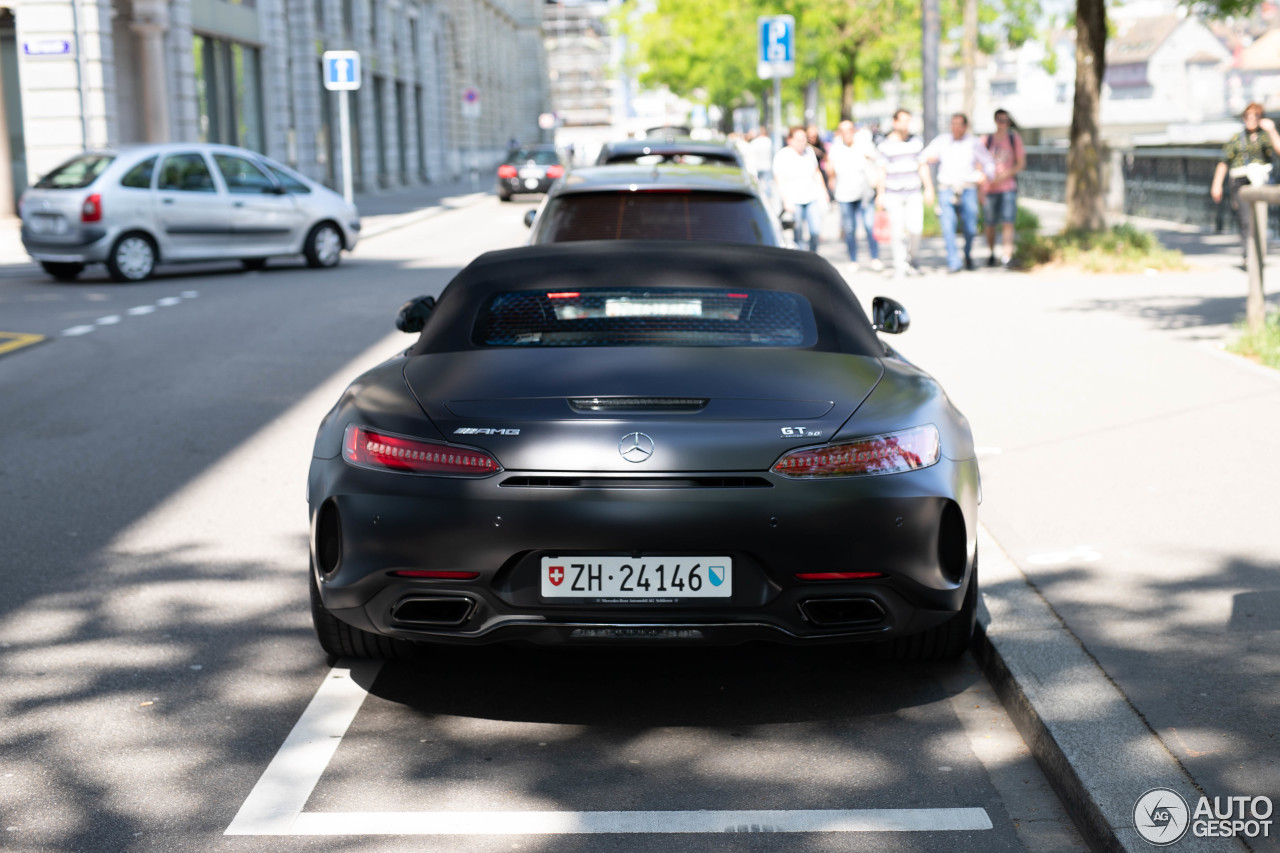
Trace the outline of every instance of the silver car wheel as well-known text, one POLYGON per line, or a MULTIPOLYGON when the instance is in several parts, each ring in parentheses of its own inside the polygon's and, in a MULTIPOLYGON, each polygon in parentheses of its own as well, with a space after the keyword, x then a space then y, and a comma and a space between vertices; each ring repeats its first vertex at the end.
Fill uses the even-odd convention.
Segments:
POLYGON ((342 240, 334 226, 326 225, 320 227, 315 234, 313 240, 315 257, 321 266, 329 267, 337 264, 342 247, 342 240))
POLYGON ((116 266, 125 277, 131 280, 141 280, 147 278, 153 270, 155 258, 154 250, 148 240, 139 236, 125 238, 116 248, 115 253, 116 266))

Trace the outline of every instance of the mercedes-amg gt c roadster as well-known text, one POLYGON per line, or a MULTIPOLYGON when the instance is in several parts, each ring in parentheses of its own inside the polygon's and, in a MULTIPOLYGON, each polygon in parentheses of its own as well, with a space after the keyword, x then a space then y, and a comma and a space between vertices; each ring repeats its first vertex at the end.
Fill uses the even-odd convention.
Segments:
POLYGON ((459 273, 438 297, 413 299, 401 309, 397 327, 421 334, 411 348, 356 379, 322 421, 307 482, 311 525, 311 600, 316 631, 324 651, 336 656, 402 657, 419 643, 724 644, 758 640, 795 644, 871 642, 890 658, 933 659, 958 656, 969 644, 977 601, 976 539, 979 474, 969 425, 934 379, 896 353, 876 333, 900 333, 909 323, 902 305, 878 296, 870 321, 838 271, 817 255, 775 248, 700 242, 608 241, 527 247, 484 254, 459 273))

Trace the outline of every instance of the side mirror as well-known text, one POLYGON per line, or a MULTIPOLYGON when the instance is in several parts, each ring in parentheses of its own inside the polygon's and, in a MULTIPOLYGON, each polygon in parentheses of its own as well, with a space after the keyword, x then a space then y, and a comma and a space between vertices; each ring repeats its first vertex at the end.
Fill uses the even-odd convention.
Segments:
POLYGON ((794 213, 790 211, 783 211, 779 216, 781 227, 785 230, 794 230, 796 223, 794 213))
POLYGON ((904 306, 892 299, 878 295, 873 301, 872 310, 872 319, 873 327, 876 331, 891 334, 899 334, 906 331, 910 324, 910 318, 904 306))
POLYGON ((287 189, 282 186, 273 186, 263 187, 261 191, 264 194, 278 195, 278 196, 287 194, 287 189))
POLYGON ((397 330, 408 333, 417 333, 423 329, 426 321, 436 304, 436 299, 432 296, 420 296, 406 302, 399 310, 395 323, 397 330))
POLYGON ((536 218, 536 209, 531 209, 526 211, 523 220, 525 226, 531 228, 536 218))

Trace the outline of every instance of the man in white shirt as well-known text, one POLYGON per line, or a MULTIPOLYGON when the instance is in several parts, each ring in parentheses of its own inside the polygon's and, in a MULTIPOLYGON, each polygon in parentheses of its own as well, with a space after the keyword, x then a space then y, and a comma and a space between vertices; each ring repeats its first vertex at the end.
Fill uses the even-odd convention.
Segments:
POLYGON ((762 181, 767 181, 770 173, 770 169, 773 158, 773 143, 766 127, 762 126, 755 132, 754 138, 749 138, 748 146, 752 156, 751 164, 757 178, 762 181))
POLYGON ((969 133, 967 116, 958 113, 951 116, 951 133, 937 136, 923 152, 921 160, 931 164, 938 164, 937 182, 940 224, 943 232, 949 273, 958 273, 963 269, 974 270, 971 254, 972 246, 976 234, 978 211, 978 188, 995 175, 995 164, 990 153, 978 138, 969 133), (963 268, 956 241, 957 212, 964 232, 963 268))
POLYGON ((845 239, 850 259, 856 271, 858 257, 857 242, 857 231, 860 226, 864 227, 871 257, 871 268, 877 271, 884 268, 879 259, 879 247, 874 237, 873 220, 868 214, 871 210, 874 196, 873 162, 876 154, 869 132, 856 130, 852 121, 844 120, 838 125, 837 136, 828 153, 828 179, 831 183, 833 196, 840 208, 845 239))
POLYGON ((892 132, 877 146, 879 171, 877 187, 876 207, 886 211, 889 215, 895 280, 910 274, 920 274, 915 261, 923 228, 923 204, 933 204, 934 196, 932 180, 928 166, 920 159, 924 143, 910 133, 911 113, 901 108, 893 115, 892 132))
POLYGON ((800 228, 802 223, 806 226, 808 249, 815 253, 818 249, 824 208, 828 200, 826 184, 814 153, 810 148, 806 129, 798 126, 790 129, 786 144, 773 160, 773 176, 784 212, 792 213, 795 220, 797 245, 801 242, 800 228))

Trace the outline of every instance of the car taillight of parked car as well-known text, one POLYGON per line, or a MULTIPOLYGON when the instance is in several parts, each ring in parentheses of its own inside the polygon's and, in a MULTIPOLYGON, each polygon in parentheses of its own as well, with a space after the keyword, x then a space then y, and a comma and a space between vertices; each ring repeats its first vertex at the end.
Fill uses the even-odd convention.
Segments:
POLYGON ((555 179, 562 177, 564 173, 564 167, 560 165, 553 165, 548 168, 546 173, 548 178, 555 179))
POLYGON ((82 204, 81 221, 86 223, 101 222, 103 213, 100 194, 95 193, 88 196, 82 204))
POLYGON ((896 473, 928 467, 936 463, 940 457, 939 433, 935 426, 929 424, 906 430, 818 447, 795 450, 783 455, 770 470, 785 477, 802 479, 830 477, 846 477, 896 473))
POLYGON ((360 467, 404 473, 464 476, 485 476, 501 471, 502 467, 496 459, 481 449, 460 446, 379 432, 355 425, 349 425, 344 434, 343 456, 348 463, 360 467))
POLYGON ((498 178, 509 179, 517 177, 517 168, 512 165, 503 165, 498 168, 498 178))

